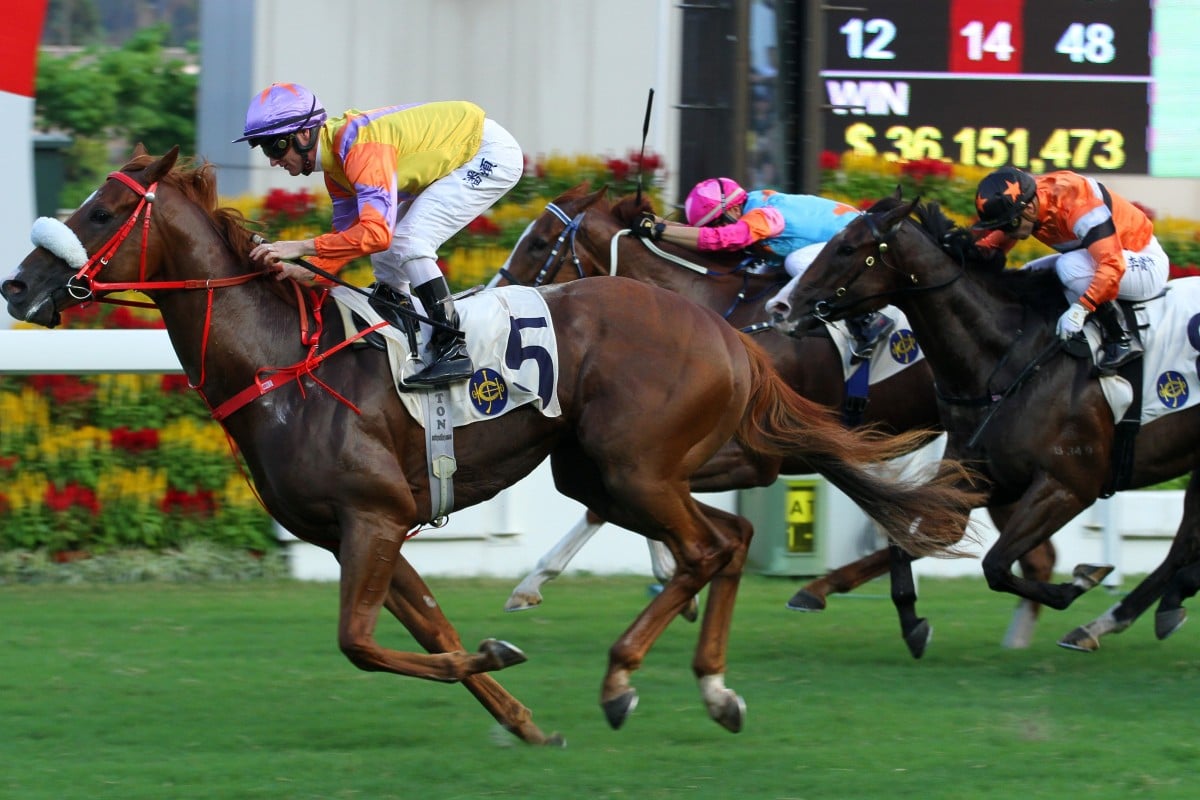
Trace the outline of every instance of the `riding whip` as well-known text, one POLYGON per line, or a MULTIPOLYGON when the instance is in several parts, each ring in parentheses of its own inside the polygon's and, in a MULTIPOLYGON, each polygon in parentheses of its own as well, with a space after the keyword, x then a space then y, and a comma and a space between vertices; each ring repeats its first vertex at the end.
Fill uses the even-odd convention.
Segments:
POLYGON ((644 153, 650 120, 654 93, 654 89, 650 87, 648 95, 644 120, 641 146, 641 150, 639 154, 637 191, 636 198, 638 207, 640 207, 643 185, 643 167, 644 153))

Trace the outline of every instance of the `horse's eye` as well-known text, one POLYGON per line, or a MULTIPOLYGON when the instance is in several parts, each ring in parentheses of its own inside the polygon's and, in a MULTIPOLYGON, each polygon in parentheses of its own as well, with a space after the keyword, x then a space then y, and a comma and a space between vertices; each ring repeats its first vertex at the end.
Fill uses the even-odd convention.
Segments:
POLYGON ((544 250, 549 246, 549 242, 545 239, 541 237, 534 237, 531 241, 530 246, 532 250, 539 251, 544 250))
POLYGON ((843 243, 837 247, 836 254, 840 256, 852 256, 856 248, 852 245, 843 243))
POLYGON ((102 207, 98 207, 91 210, 88 216, 89 221, 98 224, 105 224, 112 220, 113 216, 108 210, 102 207))

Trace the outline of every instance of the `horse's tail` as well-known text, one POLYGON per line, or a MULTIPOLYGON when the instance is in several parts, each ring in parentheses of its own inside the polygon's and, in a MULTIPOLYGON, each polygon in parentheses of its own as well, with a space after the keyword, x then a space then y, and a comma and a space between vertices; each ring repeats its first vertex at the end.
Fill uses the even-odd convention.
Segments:
POLYGON ((937 435, 936 431, 916 430, 892 436, 871 428, 845 429, 833 410, 797 395, 774 370, 766 354, 745 335, 741 335, 752 363, 752 388, 750 401, 735 436, 750 451, 771 457, 800 457, 842 491, 883 527, 891 539, 913 556, 960 556, 966 554, 951 547, 967 536, 970 510, 983 504, 983 494, 970 488, 973 476, 967 468, 954 461, 943 461, 936 476, 927 482, 907 485, 866 470, 865 465, 890 460, 917 449, 937 435))

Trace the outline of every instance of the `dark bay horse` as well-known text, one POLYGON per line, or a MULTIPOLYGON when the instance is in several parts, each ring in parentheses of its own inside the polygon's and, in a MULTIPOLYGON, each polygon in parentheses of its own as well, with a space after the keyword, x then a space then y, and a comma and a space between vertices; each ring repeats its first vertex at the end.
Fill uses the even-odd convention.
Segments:
MULTIPOLYGON (((1067 305, 1054 270, 1027 272, 986 266, 968 249, 945 247, 940 243, 963 235, 934 203, 905 202, 898 195, 883 200, 837 235, 806 273, 779 316, 777 328, 797 335, 820 326, 825 319, 836 319, 890 303, 905 311, 925 351, 939 389, 942 419, 949 436, 946 455, 977 466, 985 478, 990 513, 1001 535, 982 561, 989 586, 1062 609, 1105 576, 1111 567, 1078 565, 1071 583, 1052 584, 1015 576, 1010 567, 1018 555, 1049 536, 1112 487, 1115 417, 1089 359, 1067 355, 1055 334, 1055 322, 1067 305)), ((1118 604, 1097 619, 1071 632, 1058 643, 1071 649, 1095 650, 1103 634, 1124 630, 1165 591, 1176 572, 1200 557, 1200 497, 1196 470, 1200 463, 1200 408, 1192 407, 1154 418, 1140 427, 1135 440, 1131 474, 1124 488, 1146 487, 1190 471, 1182 521, 1166 560, 1118 604)), ((1183 622, 1181 601, 1185 591, 1168 591, 1156 617, 1156 634, 1163 639, 1183 622)), ((1182 307, 1191 347, 1196 349, 1200 301, 1196 308, 1182 307)), ((1177 290, 1152 303, 1172 303, 1191 294, 1182 283, 1177 290)))
MULTIPOLYGON (((157 304, 183 369, 237 444, 267 510, 296 536, 330 550, 341 564, 338 645, 355 667, 465 685, 505 728, 530 743, 561 743, 535 726, 530 712, 488 673, 525 660, 519 649, 492 638, 470 653, 401 549, 407 534, 434 517, 423 428, 401 404, 383 352, 345 347, 345 331, 327 293, 280 281, 250 264, 251 235, 236 212, 218 208, 213 166, 177 166, 178 147, 157 159, 138 148, 131 162, 110 177, 65 223, 42 219, 34 226, 36 247, 0 287, 13 317, 53 328, 64 309, 115 290, 138 288, 157 304), (382 608, 391 612, 429 653, 404 652, 380 646, 374 632, 382 608)), ((724 684, 726 650, 736 591, 752 530, 746 519, 695 502, 687 478, 733 437, 757 458, 763 482, 774 480, 783 452, 804 451, 809 464, 858 501, 899 544, 915 553, 937 553, 960 535, 975 498, 952 487, 961 474, 912 488, 876 477, 861 465, 913 448, 920 435, 895 440, 846 432, 828 411, 797 396, 776 376, 762 350, 715 315, 667 291, 616 280, 547 288, 540 292, 549 310, 547 317, 508 321, 510 347, 523 356, 520 328, 530 322, 554 327, 558 360, 538 362, 563 411, 549 417, 530 404, 456 430, 455 507, 466 507, 489 499, 550 457, 558 490, 631 530, 666 543, 679 567, 674 577, 612 645, 600 702, 609 724, 619 728, 637 703, 631 676, 670 621, 706 585, 707 599, 692 666, 710 717, 731 731, 742 728, 745 703, 724 684)))
MULTIPOLYGON (((614 274, 674 291, 701 305, 722 313, 737 328, 759 328, 769 318, 764 305, 788 278, 744 269, 745 253, 698 252, 659 243, 665 258, 653 252, 640 240, 624 234, 641 213, 652 210, 649 201, 628 196, 610 205, 605 188, 593 191, 584 183, 559 196, 530 226, 512 252, 495 283, 534 286, 614 274)), ((796 339, 767 328, 754 334, 781 375, 796 392, 810 400, 846 412, 850 398, 840 353, 828 333, 796 339)), ((941 426, 929 365, 921 359, 871 386, 869 400, 853 420, 892 433, 941 426)), ((829 592, 847 592, 888 572, 892 557, 901 555, 884 548, 861 560, 832 571, 801 588, 787 604, 793 609, 812 611, 824 609, 829 592)), ((603 523, 597 515, 589 513, 588 520, 577 525, 514 590, 506 608, 518 611, 541 603, 540 586, 560 573, 569 559, 603 523)), ((932 632, 926 620, 915 613, 916 590, 906 567, 893 577, 892 597, 900 618, 902 636, 914 656, 920 658, 932 632)), ((694 491, 724 491, 745 487, 746 454, 734 446, 724 448, 691 479, 694 491)), ((1021 601, 1003 643, 1011 648, 1029 646, 1038 610, 1036 603, 1021 601)), ((1054 550, 1048 541, 1021 557, 1022 573, 1033 579, 1047 581, 1053 576, 1054 550)), ((801 465, 784 461, 784 474, 801 470, 801 465)))

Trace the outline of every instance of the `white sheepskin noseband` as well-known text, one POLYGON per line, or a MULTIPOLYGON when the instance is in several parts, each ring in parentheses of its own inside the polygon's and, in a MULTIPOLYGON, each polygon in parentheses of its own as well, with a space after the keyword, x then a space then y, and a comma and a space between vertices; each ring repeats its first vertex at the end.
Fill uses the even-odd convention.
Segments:
POLYGON ((39 217, 32 226, 31 239, 34 246, 45 248, 68 264, 72 269, 79 269, 87 263, 88 257, 84 247, 74 232, 57 218, 39 217))

